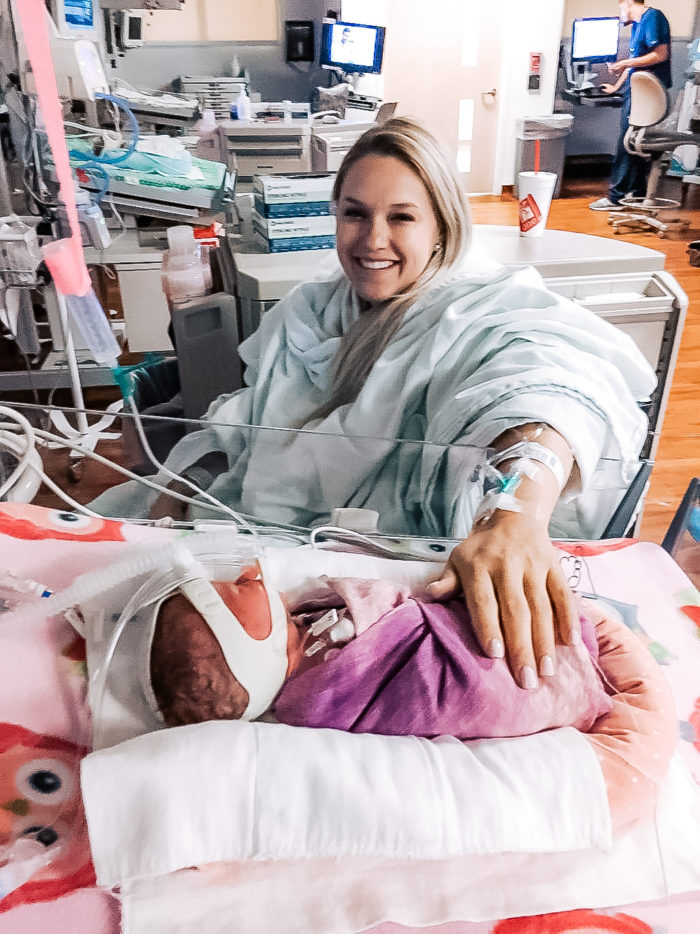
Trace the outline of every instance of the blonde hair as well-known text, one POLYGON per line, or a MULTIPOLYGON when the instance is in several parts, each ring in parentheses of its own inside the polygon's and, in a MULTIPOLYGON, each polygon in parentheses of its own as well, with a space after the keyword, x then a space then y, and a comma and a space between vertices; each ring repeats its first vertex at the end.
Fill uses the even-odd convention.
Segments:
POLYGON ((338 202, 350 168, 368 155, 381 155, 395 158, 411 169, 424 185, 437 223, 439 244, 423 271, 408 290, 366 310, 342 337, 334 363, 335 368, 332 397, 308 418, 324 418, 340 406, 355 400, 372 368, 398 329, 408 308, 425 293, 445 280, 462 262, 470 243, 471 229, 468 201, 452 157, 445 152, 433 135, 414 119, 402 117, 391 119, 371 129, 361 136, 346 155, 337 174, 333 190, 333 201, 338 202))

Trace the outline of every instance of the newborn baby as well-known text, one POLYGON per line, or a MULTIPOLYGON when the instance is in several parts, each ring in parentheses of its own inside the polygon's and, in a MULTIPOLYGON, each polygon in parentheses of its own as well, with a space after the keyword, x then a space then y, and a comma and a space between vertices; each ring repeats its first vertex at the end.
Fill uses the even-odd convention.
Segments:
POLYGON ((524 690, 515 683, 504 660, 484 657, 474 637, 464 599, 442 604, 424 601, 386 580, 324 579, 300 593, 279 594, 265 584, 264 565, 246 569, 234 582, 191 581, 155 607, 147 633, 145 693, 155 711, 168 726, 218 719, 255 719, 261 716, 289 724, 395 735, 452 735, 463 739, 516 736, 567 725, 586 731, 612 706, 594 666, 597 650, 594 627, 582 616, 582 647, 557 646, 555 676, 541 679, 536 690, 524 690))

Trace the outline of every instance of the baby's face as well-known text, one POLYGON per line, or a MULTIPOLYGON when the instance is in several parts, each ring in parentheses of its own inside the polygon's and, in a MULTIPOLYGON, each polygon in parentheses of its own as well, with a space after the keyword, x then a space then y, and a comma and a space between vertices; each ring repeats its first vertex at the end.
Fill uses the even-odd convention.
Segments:
MULTIPOLYGON (((240 719, 250 699, 248 693, 230 669, 220 644, 205 620, 184 595, 177 593, 167 600, 160 609, 151 649, 151 683, 159 706, 167 724, 171 726, 214 719, 240 719)), ((211 582, 232 614, 230 625, 241 626, 252 639, 263 641, 271 634, 272 621, 268 599, 257 569, 251 567, 234 582, 211 582)), ((287 613, 287 676, 300 665, 312 661, 304 656, 302 648, 303 635, 287 613)))

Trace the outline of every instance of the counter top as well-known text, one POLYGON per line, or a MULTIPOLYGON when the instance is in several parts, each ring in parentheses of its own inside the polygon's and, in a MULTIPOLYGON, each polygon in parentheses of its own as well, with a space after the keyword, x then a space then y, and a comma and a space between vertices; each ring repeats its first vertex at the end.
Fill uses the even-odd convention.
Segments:
MULTIPOLYGON (((567 231, 547 230, 541 238, 522 238, 517 227, 493 225, 473 225, 473 250, 505 265, 532 265, 546 278, 656 271, 664 269, 665 256, 662 252, 618 239, 607 238, 567 231)), ((299 282, 314 275, 325 258, 334 255, 332 250, 301 251, 270 254, 252 251, 236 252, 237 246, 232 244, 238 275, 239 292, 242 296, 262 301, 277 300, 299 282)))

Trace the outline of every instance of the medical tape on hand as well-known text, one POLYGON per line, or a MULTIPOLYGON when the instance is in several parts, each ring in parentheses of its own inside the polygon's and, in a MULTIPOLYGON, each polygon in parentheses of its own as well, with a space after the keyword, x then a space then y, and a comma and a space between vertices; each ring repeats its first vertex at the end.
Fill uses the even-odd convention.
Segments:
MULTIPOLYGON (((506 460, 517 458, 518 462, 515 466, 515 470, 520 462, 528 460, 537 462, 547 467, 552 473, 557 481, 559 492, 563 489, 566 481, 564 474, 564 468, 561 460, 556 453, 547 447, 537 442, 527 441, 520 441, 508 448, 495 454, 492 459, 492 463, 496 466, 506 460)), ((525 472, 522 468, 520 472, 525 472)))
POLYGON ((487 492, 479 504, 474 517, 473 525, 490 518, 496 510, 503 510, 513 512, 524 512, 523 508, 524 504, 518 501, 512 494, 505 492, 494 491, 487 492))

